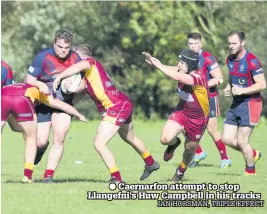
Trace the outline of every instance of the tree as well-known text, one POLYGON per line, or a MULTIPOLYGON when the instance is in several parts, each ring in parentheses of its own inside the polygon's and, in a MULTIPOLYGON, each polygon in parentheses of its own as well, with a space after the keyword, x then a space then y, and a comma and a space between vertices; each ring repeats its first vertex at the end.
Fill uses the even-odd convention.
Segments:
MULTIPOLYGON (((178 1, 160 2, 55 2, 48 1, 40 2, 20 2, 2 2, 2 58, 10 64, 15 72, 16 81, 22 81, 33 58, 42 48, 49 47, 52 43, 55 30, 61 27, 70 27, 74 34, 74 45, 82 43, 88 43, 92 46, 94 56, 101 62, 119 89, 129 94, 135 105, 135 114, 142 118, 166 118, 178 101, 176 91, 177 83, 169 79, 145 63, 141 51, 147 51, 159 58, 163 63, 173 65, 177 64, 177 54, 180 49, 186 47, 186 37, 189 32, 200 32, 203 36, 205 48, 214 54, 221 65, 226 80, 228 73, 225 62, 228 52, 227 42, 226 38, 229 31, 237 28, 247 33, 247 45, 262 61, 264 67, 266 67, 266 55, 265 34, 266 24, 264 18, 267 2, 182 2, 178 1)), ((81 102, 78 107, 91 118, 98 116, 91 101, 87 99, 81 102)), ((222 114, 227 110, 231 101, 221 96, 221 108, 222 114)), ((267 93, 265 89, 263 102, 267 103, 267 93)), ((265 107, 263 115, 267 116, 267 107, 265 107)), ((220 89, 220 94, 222 93, 223 85, 220 89)))

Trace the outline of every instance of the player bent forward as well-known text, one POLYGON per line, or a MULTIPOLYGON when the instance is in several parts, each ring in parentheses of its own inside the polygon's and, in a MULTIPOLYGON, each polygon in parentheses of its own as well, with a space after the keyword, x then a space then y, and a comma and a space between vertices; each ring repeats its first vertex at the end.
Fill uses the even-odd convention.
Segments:
POLYGON ((82 82, 78 91, 85 89, 85 83, 87 92, 96 105, 99 111, 104 113, 102 120, 98 128, 94 141, 95 148, 102 158, 110 172, 111 176, 111 181, 122 182, 120 172, 116 165, 114 156, 107 147, 107 144, 117 132, 123 140, 132 146, 142 157, 145 163, 145 169, 140 179, 141 180, 147 179, 152 172, 159 169, 160 167, 159 163, 155 161, 151 155, 147 150, 144 144, 134 133, 132 119, 133 105, 129 97, 117 89, 113 84, 110 78, 100 63, 92 57, 88 57, 91 55, 91 50, 89 45, 79 45, 75 50, 83 60, 70 67, 57 76, 54 82, 54 91, 62 79, 71 76, 80 72, 85 72, 84 82, 82 82))
POLYGON ((209 110, 208 85, 202 72, 198 70, 199 58, 199 54, 191 50, 182 50, 177 57, 179 61, 177 67, 164 65, 156 58, 152 57, 149 53, 143 52, 146 58, 146 62, 152 65, 162 71, 166 75, 172 79, 178 81, 178 91, 180 98, 180 100, 174 111, 168 119, 162 131, 161 140, 162 144, 167 145, 164 156, 172 156, 175 150, 181 142, 177 135, 183 132, 185 133, 185 150, 184 150, 182 163, 178 167, 172 180, 176 182, 182 179, 187 168, 194 156, 196 148, 206 128, 209 118, 209 110))
POLYGON ((71 115, 77 116, 79 120, 86 122, 86 118, 82 115, 74 108, 66 103, 65 103, 60 100, 55 98, 51 95, 46 95, 40 92, 37 88, 33 86, 28 84, 21 83, 19 84, 15 84, 3 87, 1 90, 1 129, 3 130, 8 117, 11 113, 13 115, 17 123, 16 125, 22 133, 25 140, 25 155, 24 172, 24 176, 22 180, 23 183, 33 183, 32 178, 34 162, 37 150, 37 119, 35 111, 35 106, 41 103, 48 105, 54 108, 59 109, 71 115))

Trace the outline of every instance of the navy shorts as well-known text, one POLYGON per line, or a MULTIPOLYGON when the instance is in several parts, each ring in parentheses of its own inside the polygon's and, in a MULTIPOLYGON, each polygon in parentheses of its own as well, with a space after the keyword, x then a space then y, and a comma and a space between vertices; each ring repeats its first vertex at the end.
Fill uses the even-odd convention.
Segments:
MULTIPOLYGON (((52 108, 46 105, 42 104, 41 104, 37 106, 36 105, 35 109, 37 116, 37 121, 38 123, 49 122, 51 121, 51 117, 53 113, 56 113, 65 112, 58 109, 52 108)), ((64 101, 64 102, 69 104, 69 105, 73 106, 72 101, 73 100, 67 100, 69 101, 64 101)))
MULTIPOLYGON (((55 109, 43 104, 41 104, 37 106, 36 105, 35 109, 37 116, 37 122, 40 123, 45 122, 49 122, 51 121, 51 117, 54 112, 61 113, 59 112, 64 112, 58 109, 55 109)), ((50 82, 49 82, 44 83, 48 86, 50 94, 54 94, 54 96, 66 103, 71 104, 69 105, 73 106, 72 99, 73 101, 73 94, 68 95, 63 93, 60 87, 59 89, 58 89, 55 95, 53 92, 53 81, 50 82)))
POLYGON ((260 119, 260 115, 262 110, 262 101, 253 99, 251 100, 239 103, 233 103, 227 113, 224 123, 226 124, 238 126, 254 126, 258 125, 260 119))

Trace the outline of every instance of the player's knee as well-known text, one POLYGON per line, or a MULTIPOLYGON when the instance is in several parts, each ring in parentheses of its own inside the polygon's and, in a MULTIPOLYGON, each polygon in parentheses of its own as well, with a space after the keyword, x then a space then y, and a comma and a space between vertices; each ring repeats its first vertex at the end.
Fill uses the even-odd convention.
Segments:
POLYGON ((36 136, 37 135, 32 134, 34 135, 24 135, 25 142, 33 142, 35 145, 37 141, 36 136))
POLYGON ((241 149, 248 144, 248 139, 244 137, 238 137, 237 140, 237 144, 241 149))
POLYGON ((105 145, 104 145, 99 141, 95 141, 94 143, 94 147, 97 152, 102 153, 100 152, 104 149, 105 145))
POLYGON ((234 143, 234 138, 231 136, 230 136, 223 134, 222 136, 222 140, 225 144, 230 145, 234 143))
POLYGON ((134 137, 133 135, 126 132, 119 132, 119 134, 122 140, 128 143, 132 142, 134 137))
POLYGON ((246 149, 249 144, 245 142, 241 141, 237 141, 237 146, 241 152, 247 151, 246 150, 246 149))
POLYGON ((189 142, 191 143, 186 143, 185 145, 185 149, 187 153, 193 154, 195 152, 197 145, 197 143, 193 142, 189 142))
POLYGON ((37 139, 37 146, 38 148, 42 148, 46 146, 48 142, 46 139, 38 138, 37 139))
POLYGON ((126 143, 130 143, 130 144, 134 142, 134 138, 129 136, 124 136, 126 137, 122 137, 122 141, 123 139, 126 143))
POLYGON ((15 126, 10 126, 10 127, 13 132, 17 132, 21 133, 22 131, 23 130, 19 127, 15 126))
POLYGON ((54 145, 64 145, 64 142, 65 136, 54 136, 54 143, 53 141, 54 145))
POLYGON ((54 135, 54 144, 59 144, 57 145, 64 144, 64 141, 67 133, 65 132, 55 132, 54 135))
POLYGON ((207 127, 208 133, 212 136, 214 136, 215 135, 217 131, 215 126, 211 125, 210 125, 208 126, 207 127))
POLYGON ((163 145, 166 145, 174 138, 168 135, 162 135, 160 139, 160 140, 163 145))
POLYGON ((35 139, 36 142, 37 140, 37 129, 33 127, 33 128, 24 127, 22 130, 22 133, 25 139, 35 139))

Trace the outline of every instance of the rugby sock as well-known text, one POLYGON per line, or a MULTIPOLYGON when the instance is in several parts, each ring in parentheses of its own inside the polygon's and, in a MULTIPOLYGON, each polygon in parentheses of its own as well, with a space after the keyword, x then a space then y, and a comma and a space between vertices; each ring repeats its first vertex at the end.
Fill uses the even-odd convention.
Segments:
POLYGON ((253 150, 253 157, 254 159, 257 154, 256 150, 255 149, 251 149, 253 150))
POLYGON ((122 179, 119 171, 117 167, 116 166, 109 169, 112 179, 113 178, 115 178, 117 181, 122 182, 122 179))
POLYGON ((187 170, 187 165, 185 165, 182 161, 178 168, 178 172, 183 173, 187 170))
POLYGON ((54 173, 54 170, 48 169, 46 169, 44 175, 44 179, 48 177, 53 177, 54 173))
POLYGON ((154 160, 150 153, 147 151, 143 153, 142 156, 142 157, 144 161, 147 166, 150 166, 154 164, 154 160))
POLYGON ((246 164, 245 172, 251 174, 255 174, 256 173, 255 166, 256 165, 251 166, 247 166, 246 164))
POLYGON ((203 151, 199 144, 198 145, 196 149, 196 153, 195 151, 196 154, 201 154, 203 151))
POLYGON ((28 177, 28 179, 32 179, 33 170, 34 164, 32 163, 24 163, 24 176, 28 177))
POLYGON ((217 141, 214 141, 219 152, 221 157, 221 161, 222 160, 226 159, 227 160, 229 159, 227 155, 226 148, 225 144, 223 143, 221 139, 217 141))

